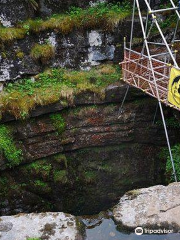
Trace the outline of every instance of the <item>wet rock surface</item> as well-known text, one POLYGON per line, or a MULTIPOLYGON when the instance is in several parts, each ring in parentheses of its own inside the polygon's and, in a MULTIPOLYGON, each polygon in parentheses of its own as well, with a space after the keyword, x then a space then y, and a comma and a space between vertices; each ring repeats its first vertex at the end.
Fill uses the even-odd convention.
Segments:
POLYGON ((13 216, 1 217, 0 220, 0 240, 14 240, 19 239, 17 240, 34 239, 42 239, 55 240, 59 239, 64 240, 84 240, 83 231, 83 226, 77 219, 77 218, 69 214, 61 213, 54 213, 48 212, 50 213, 43 213, 37 214, 33 213, 29 214, 21 214, 13 216), (81 233, 80 230, 78 230, 81 229, 81 233))
POLYGON ((114 209, 113 214, 116 221, 126 227, 135 228, 139 226, 144 227, 153 228, 164 228, 174 230, 174 232, 178 232, 180 227, 180 183, 173 183, 167 186, 158 185, 148 188, 139 189, 127 192, 120 200, 120 201, 114 209))

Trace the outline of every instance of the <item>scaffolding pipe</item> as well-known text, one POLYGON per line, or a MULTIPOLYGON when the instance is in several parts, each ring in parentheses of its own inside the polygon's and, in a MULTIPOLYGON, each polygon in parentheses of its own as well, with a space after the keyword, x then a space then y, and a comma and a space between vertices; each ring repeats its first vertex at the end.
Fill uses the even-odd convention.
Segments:
POLYGON ((148 44, 156 45, 163 46, 167 46, 163 43, 152 42, 148 42, 148 44))
MULTIPOLYGON (((152 55, 150 56, 152 57, 156 57, 164 55, 169 55, 169 52, 164 52, 166 53, 160 53, 152 55)), ((176 51, 172 51, 172 53, 176 53, 176 51)))
MULTIPOLYGON (((178 67, 178 65, 174 57, 168 44, 162 32, 158 22, 155 15, 153 14, 152 13, 152 17, 160 34, 164 42, 171 57, 173 61, 175 66, 178 67)), ((151 11, 151 8, 147 0, 144 0, 146 4, 149 11, 151 11)), ((147 39, 145 34, 144 38, 144 42, 145 40, 147 43, 147 39)), ((141 12, 142 11, 140 11, 140 16, 142 20, 141 12)), ((144 30, 144 26, 143 24, 143 28, 144 30)), ((137 0, 136 0, 136 2, 137 4, 137 0)), ((139 10, 140 10, 140 8, 139 6, 139 10)), ((138 4, 139 5, 139 1, 138 4)), ((149 50, 149 47, 148 48, 149 50)))
MULTIPOLYGON (((176 9, 175 11, 180 21, 180 16, 179 11, 178 13, 179 7, 177 11, 176 9)), ((174 0, 170 0, 171 3, 174 8, 176 7, 173 1, 174 0)))
MULTIPOLYGON (((142 29, 143 34, 146 48, 150 64, 155 85, 156 92, 158 100, 160 110, 163 123, 164 127, 165 133, 166 138, 169 152, 172 165, 173 173, 176 182, 177 182, 177 178, 175 170, 174 162, 171 149, 169 138, 167 130, 166 124, 162 107, 159 94, 158 89, 156 82, 155 74, 154 73, 152 61, 146 36, 144 27, 142 17, 140 8, 138 0, 136 0, 136 3, 140 20, 140 22, 142 29)), ((154 15, 152 14, 154 20, 156 25, 169 52, 170 53, 174 63, 178 68, 178 66, 175 59, 174 58, 165 38, 154 15)), ((146 1, 148 0, 144 0, 150 12, 151 10, 149 3, 146 1)))
POLYGON ((149 14, 151 14, 163 12, 168 11, 177 10, 180 8, 178 7, 173 7, 171 8, 163 9, 153 10, 149 11, 149 14))

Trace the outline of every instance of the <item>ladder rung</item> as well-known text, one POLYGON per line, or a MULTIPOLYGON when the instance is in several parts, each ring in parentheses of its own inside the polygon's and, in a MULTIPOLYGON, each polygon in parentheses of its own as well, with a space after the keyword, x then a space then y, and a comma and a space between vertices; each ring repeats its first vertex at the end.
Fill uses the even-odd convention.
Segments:
POLYGON ((180 42, 180 40, 174 40, 174 42, 180 42))
POLYGON ((149 14, 152 14, 161 12, 175 10, 179 10, 179 7, 174 7, 170 8, 164 9, 153 10, 149 11, 149 14))

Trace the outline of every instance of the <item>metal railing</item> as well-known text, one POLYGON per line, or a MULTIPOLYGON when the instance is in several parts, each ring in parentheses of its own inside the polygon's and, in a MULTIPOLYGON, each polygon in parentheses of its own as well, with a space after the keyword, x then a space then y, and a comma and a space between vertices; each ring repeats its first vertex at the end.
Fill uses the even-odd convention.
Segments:
MULTIPOLYGON (((145 55, 127 48, 125 48, 124 51, 124 61, 120 64, 122 64, 123 76, 123 80, 129 84, 144 91, 146 93, 153 97, 158 98, 154 79, 148 56, 145 55)), ((167 100, 168 92, 168 85, 171 68, 171 67, 164 63, 164 62, 154 58, 151 58, 152 64, 157 86, 158 87, 159 95, 161 102, 168 104, 168 98, 167 100)))

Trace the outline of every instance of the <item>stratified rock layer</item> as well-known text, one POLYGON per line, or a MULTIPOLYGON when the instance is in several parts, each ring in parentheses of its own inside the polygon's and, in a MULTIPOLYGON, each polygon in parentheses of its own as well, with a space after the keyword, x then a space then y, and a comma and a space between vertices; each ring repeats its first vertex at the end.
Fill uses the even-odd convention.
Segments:
POLYGON ((174 229, 174 231, 178 231, 180 227, 180 183, 173 183, 167 186, 158 185, 153 187, 140 189, 127 192, 120 200, 118 204, 114 209, 113 214, 116 221, 127 227, 134 228, 138 226, 152 228, 156 226, 168 229, 174 229))
MULTIPOLYGON (((64 106, 60 103, 42 107, 38 107, 32 111, 30 119, 22 121, 15 121, 13 117, 6 115, 3 119, 3 126, 10 128, 12 131, 14 141, 17 147, 23 150, 23 159, 18 166, 11 168, 14 162, 6 159, 3 153, 0 153, 0 215, 9 215, 16 214, 20 212, 45 211, 69 212, 75 214, 85 214, 96 213, 115 204, 119 196, 121 196, 127 191, 133 188, 140 188, 160 183, 163 175, 163 169, 165 165, 165 161, 161 161, 159 154, 161 150, 166 144, 163 127, 157 124, 152 124, 156 107, 156 101, 145 96, 140 92, 131 88, 125 103, 123 112, 119 115, 119 106, 124 96, 127 87, 122 83, 118 83, 107 87, 104 101, 92 92, 85 92, 78 96, 74 100, 76 107, 64 106), (59 117, 63 121, 64 129, 60 132, 55 128, 62 124, 62 121, 58 122, 59 117), (55 126, 51 116, 57 117, 57 123, 55 126)), ((169 128, 172 143, 179 138, 177 129, 169 128)), ((168 108, 165 113, 170 114, 168 108)))
POLYGON ((0 218, 0 240, 14 240, 19 239, 17 240, 34 239, 42 239, 55 240, 59 239, 64 240, 81 240, 85 238, 81 235, 79 231, 81 223, 73 216, 69 214, 59 213, 52 213, 45 213, 35 214, 36 213, 28 214, 21 214, 13 216, 6 216, 0 218))

